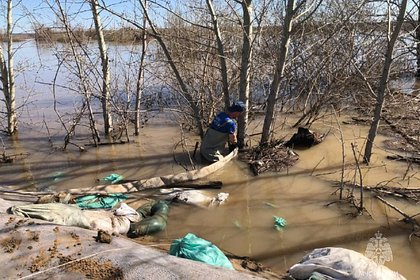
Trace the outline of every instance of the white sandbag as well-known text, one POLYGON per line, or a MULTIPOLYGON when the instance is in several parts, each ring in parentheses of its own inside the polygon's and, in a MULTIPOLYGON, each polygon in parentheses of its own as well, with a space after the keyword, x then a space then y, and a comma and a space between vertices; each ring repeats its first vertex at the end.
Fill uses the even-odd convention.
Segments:
POLYGON ((139 222, 141 218, 140 217, 139 213, 131 207, 129 206, 125 203, 121 203, 120 206, 113 211, 114 215, 119 216, 124 216, 130 220, 132 222, 139 222))
POLYGON ((126 204, 125 203, 121 203, 120 207, 119 207, 113 211, 95 210, 84 210, 84 214, 89 222, 89 228, 95 230, 103 230, 111 234, 125 234, 129 231, 131 222, 140 222, 140 215, 133 209, 126 204))
POLYGON ((297 279, 308 279, 316 273, 317 279, 370 280, 402 280, 406 279, 398 273, 391 270, 383 265, 378 264, 365 256, 357 252, 343 248, 325 247, 327 248, 319 248, 314 250, 303 258, 301 262, 292 266, 289 270, 290 275, 297 279))
POLYGON ((212 207, 220 206, 220 205, 224 204, 228 197, 229 197, 229 193, 225 193, 221 192, 211 199, 209 206, 212 207))
POLYGON ((201 207, 212 207, 221 205, 225 202, 229 195, 228 193, 220 193, 215 196, 210 196, 207 192, 198 190, 186 190, 174 188, 172 189, 165 189, 161 190, 161 193, 165 199, 170 200, 182 202, 188 204, 190 204, 201 207))
POLYGON ((72 205, 57 203, 49 203, 47 204, 34 204, 18 206, 14 206, 9 209, 10 213, 20 216, 40 219, 62 225, 72 226, 76 226, 84 228, 89 228, 90 224, 88 220, 81 209, 76 205, 72 205))
POLYGON ((21 206, 14 206, 10 208, 10 212, 13 214, 25 217, 36 218, 62 225, 74 226, 96 230, 104 230, 111 234, 126 234, 130 227, 130 223, 140 221, 140 216, 136 211, 124 203, 121 203, 121 206, 112 211, 98 210, 82 210, 77 205, 73 205, 57 203, 49 203, 47 204, 33 204, 21 206))

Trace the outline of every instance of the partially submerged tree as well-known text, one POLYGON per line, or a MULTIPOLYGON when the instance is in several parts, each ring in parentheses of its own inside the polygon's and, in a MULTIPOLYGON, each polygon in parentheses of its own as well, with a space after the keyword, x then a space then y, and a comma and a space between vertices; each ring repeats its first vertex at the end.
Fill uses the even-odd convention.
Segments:
POLYGON ((238 129, 238 145, 241 149, 245 144, 245 139, 246 131, 248 124, 249 100, 250 96, 251 76, 252 52, 253 30, 252 23, 252 0, 242 0, 241 4, 243 15, 243 39, 242 43, 241 64, 240 72, 239 89, 239 98, 245 105, 245 110, 239 118, 238 129))
POLYGON ((391 10, 390 4, 388 1, 388 21, 387 44, 386 52, 384 55, 384 61, 381 75, 376 94, 376 102, 374 111, 373 120, 370 127, 368 135, 365 149, 364 154, 364 158, 365 162, 369 163, 371 158, 372 150, 375 138, 377 134, 378 129, 386 94, 388 92, 389 78, 391 67, 393 60, 393 55, 394 47, 400 32, 403 23, 408 1, 406 0, 402 0, 399 6, 398 15, 395 22, 395 26, 392 30, 392 23, 391 10))
MULTIPOLYGON (((142 33, 141 44, 142 44, 140 61, 138 69, 138 74, 136 84, 135 107, 135 116, 134 125, 135 123, 134 131, 135 135, 139 135, 140 129, 140 125, 141 117, 140 119, 141 99, 143 94, 145 83, 144 85, 145 65, 145 60, 148 43, 147 28, 147 21, 145 16, 143 14, 143 27, 141 33, 142 33)), ((143 0, 144 2, 144 9, 147 10, 147 0, 143 0)))
POLYGON ((105 135, 110 134, 113 128, 112 113, 111 115, 110 100, 111 96, 110 89, 110 74, 108 53, 104 37, 103 28, 98 10, 99 5, 97 0, 90 0, 90 4, 92 12, 100 54, 102 69, 102 81, 101 98, 102 110, 104 125, 104 129, 105 135))
MULTIPOLYGON (((51 10, 56 14, 57 18, 61 23, 63 25, 67 43, 70 49, 68 55, 72 57, 70 64, 66 66, 73 72, 77 79, 76 83, 79 91, 83 98, 83 103, 81 108, 77 108, 78 112, 76 117, 73 118, 70 128, 66 128, 67 132, 65 139, 64 150, 70 142, 70 139, 86 110, 87 112, 89 123, 89 127, 95 146, 101 139, 97 129, 92 106, 92 88, 89 82, 87 67, 85 61, 90 59, 83 48, 79 38, 73 33, 73 30, 69 22, 67 14, 60 0, 54 0, 57 6, 56 9, 51 4, 50 6, 51 10)), ((69 63, 67 57, 63 60, 69 63)))
POLYGON ((280 89, 280 85, 283 80, 286 60, 289 49, 290 38, 292 32, 293 22, 296 11, 295 0, 287 0, 287 3, 285 9, 284 26, 283 24, 281 42, 278 50, 278 54, 276 63, 276 67, 274 72, 274 76, 270 86, 270 90, 268 98, 266 104, 266 110, 262 133, 260 141, 261 146, 268 143, 271 131, 274 114, 278 93, 280 89))
POLYGON ((2 90, 4 94, 5 98, 5 102, 7 118, 7 129, 9 134, 13 134, 17 128, 16 100, 15 88, 14 65, 13 37, 12 35, 13 29, 13 16, 12 18, 13 7, 12 0, 7 0, 7 29, 6 33, 7 47, 7 61, 3 53, 2 45, 0 43, 0 64, 1 72, 2 90))

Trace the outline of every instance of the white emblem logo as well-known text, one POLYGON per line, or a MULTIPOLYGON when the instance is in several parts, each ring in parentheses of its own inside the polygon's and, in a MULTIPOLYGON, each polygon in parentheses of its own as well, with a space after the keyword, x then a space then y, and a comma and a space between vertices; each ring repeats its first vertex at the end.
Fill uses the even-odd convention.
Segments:
POLYGON ((379 264, 383 265, 386 261, 392 261, 393 257, 391 247, 389 243, 388 242, 387 238, 381 236, 383 235, 378 231, 379 232, 375 233, 375 237, 370 238, 366 248, 365 255, 365 256, 379 264))

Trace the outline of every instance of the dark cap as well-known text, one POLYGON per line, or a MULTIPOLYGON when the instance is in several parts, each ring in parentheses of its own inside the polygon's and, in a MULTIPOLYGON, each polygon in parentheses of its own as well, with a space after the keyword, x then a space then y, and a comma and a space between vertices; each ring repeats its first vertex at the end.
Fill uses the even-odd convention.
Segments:
POLYGON ((245 104, 241 101, 237 101, 233 103, 228 109, 229 112, 243 112, 245 109, 245 104))

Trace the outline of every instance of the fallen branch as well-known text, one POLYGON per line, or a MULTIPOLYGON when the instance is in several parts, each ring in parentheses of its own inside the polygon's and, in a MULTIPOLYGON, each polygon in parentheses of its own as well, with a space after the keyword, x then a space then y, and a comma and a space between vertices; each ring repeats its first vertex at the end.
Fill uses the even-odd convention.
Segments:
POLYGON ((384 116, 382 116, 382 118, 389 126, 394 132, 402 136, 407 142, 408 143, 414 147, 419 148, 420 148, 420 141, 411 136, 406 134, 405 132, 401 130, 394 124, 384 116))
MULTIPOLYGON (((365 190, 377 193, 383 195, 387 195, 399 198, 401 198, 414 201, 415 202, 419 202, 420 200, 420 189, 415 189, 405 188, 395 187, 377 186, 373 187, 369 186, 363 186, 364 190, 365 190)), ((360 188, 360 185, 346 182, 344 186, 348 188, 354 188, 352 187, 360 188)), ((338 181, 337 184, 339 183, 338 181)))
POLYGON ((420 158, 416 157, 405 156, 397 155, 389 155, 388 154, 387 159, 401 161, 406 161, 418 164, 420 164, 420 158))
POLYGON ((410 235, 410 239, 413 234, 418 237, 420 232, 418 233, 416 232, 420 230, 420 226, 418 222, 411 216, 408 215, 398 208, 384 199, 378 195, 376 196, 374 196, 378 199, 383 203, 390 207, 396 211, 404 217, 403 221, 412 225, 413 227, 412 232, 410 235))

